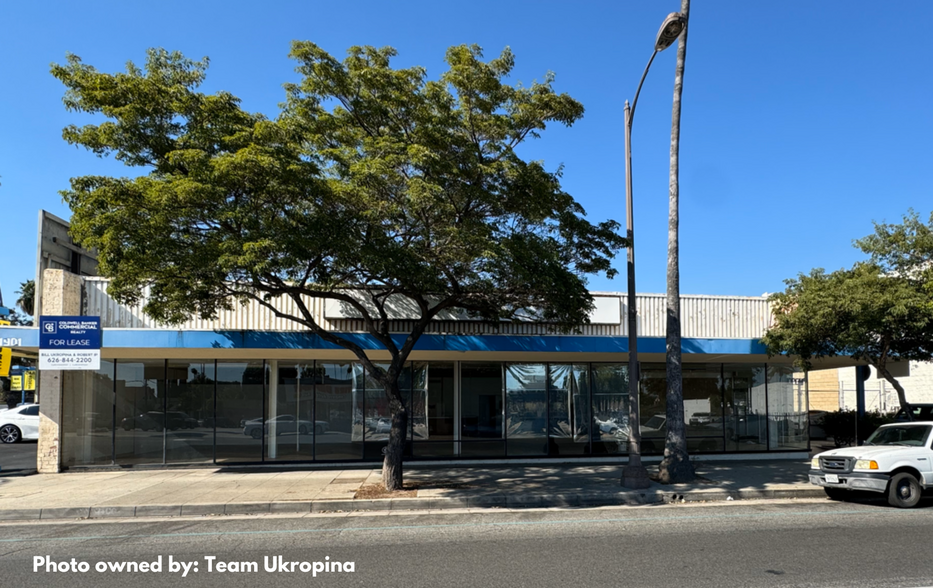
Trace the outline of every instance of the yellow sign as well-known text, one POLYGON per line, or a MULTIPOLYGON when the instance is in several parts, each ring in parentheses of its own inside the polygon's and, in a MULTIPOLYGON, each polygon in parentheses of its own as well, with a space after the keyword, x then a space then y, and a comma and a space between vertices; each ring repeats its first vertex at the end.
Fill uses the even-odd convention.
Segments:
POLYGON ((36 391, 36 370, 28 370, 23 372, 24 388, 25 391, 36 391))
POLYGON ((0 348, 0 377, 8 377, 11 365, 12 352, 11 348, 0 348))
POLYGON ((11 391, 22 391, 22 375, 15 375, 10 377, 11 383, 11 391))

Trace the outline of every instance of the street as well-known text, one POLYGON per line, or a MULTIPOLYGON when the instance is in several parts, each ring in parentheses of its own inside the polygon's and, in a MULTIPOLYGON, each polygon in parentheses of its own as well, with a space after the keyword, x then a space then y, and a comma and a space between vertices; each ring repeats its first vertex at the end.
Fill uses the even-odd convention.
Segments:
POLYGON ((841 503, 822 500, 740 502, 710 506, 699 504, 588 509, 370 514, 156 519, 126 521, 0 524, 0 576, 6 586, 80 587, 85 586, 292 586, 311 582, 334 586, 369 585, 419 587, 454 586, 921 586, 933 584, 933 561, 929 556, 933 527, 933 503, 926 501, 915 510, 896 510, 877 500, 841 503), (160 555, 162 568, 156 572, 95 572, 96 563, 106 566, 157 562, 160 555), (68 566, 87 562, 89 571, 43 571, 68 566), (326 571, 336 562, 351 564, 353 571, 326 571), (218 561, 240 572, 219 571, 218 561), (275 572, 264 571, 265 564, 274 564, 275 572), (178 571, 169 571, 169 555, 178 571))
POLYGON ((25 474, 35 472, 37 463, 37 441, 23 441, 15 444, 0 444, 0 476, 7 474, 25 474))

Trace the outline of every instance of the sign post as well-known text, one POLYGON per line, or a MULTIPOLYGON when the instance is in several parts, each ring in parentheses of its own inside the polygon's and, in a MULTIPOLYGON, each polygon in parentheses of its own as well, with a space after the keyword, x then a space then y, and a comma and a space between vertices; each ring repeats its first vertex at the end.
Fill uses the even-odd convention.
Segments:
POLYGON ((39 320, 40 338, 38 368, 52 370, 100 370, 101 327, 100 317, 80 316, 41 316, 39 320))

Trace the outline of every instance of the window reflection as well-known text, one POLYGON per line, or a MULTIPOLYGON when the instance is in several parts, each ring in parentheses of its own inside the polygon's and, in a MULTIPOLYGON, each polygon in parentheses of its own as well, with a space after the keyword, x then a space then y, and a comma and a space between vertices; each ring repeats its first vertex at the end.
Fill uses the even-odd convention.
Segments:
POLYGON ((545 364, 506 364, 506 433, 509 455, 544 455, 548 453, 546 424, 547 416, 547 377, 545 364))
POLYGON ((504 455, 503 406, 503 366, 499 363, 462 363, 461 368, 461 414, 462 437, 461 455, 487 456, 504 455))
POLYGON ((117 464, 144 464, 163 463, 164 433, 164 420, 162 416, 165 410, 166 393, 165 370, 165 360, 117 360, 116 371, 116 390, 115 397, 116 407, 115 455, 117 464))
POLYGON ((113 415, 114 365, 112 361, 101 360, 100 369, 95 371, 62 371, 62 391, 62 464, 67 465, 90 465, 111 464, 113 460, 113 446, 112 437, 113 415))
POLYGON ((592 364, 592 412, 593 420, 591 426, 594 454, 618 454, 627 452, 627 446, 629 434, 628 369, 625 364, 592 364))
POLYGON ((169 360, 167 366, 166 412, 152 411, 146 414, 153 424, 166 429, 165 440, 166 463, 181 462, 203 462, 212 461, 214 457, 213 419, 214 409, 215 365, 213 360, 199 360, 191 361, 169 360))
POLYGON ((769 442, 769 450, 807 450, 808 438, 807 401, 806 391, 802 380, 794 382, 792 366, 772 365, 767 366, 768 388, 769 442))
POLYGON ((362 405, 362 396, 358 396, 357 383, 362 391, 362 368, 356 368, 350 363, 326 363, 322 362, 317 364, 321 380, 317 386, 315 395, 316 419, 327 423, 327 432, 319 436, 315 445, 315 455, 317 460, 357 460, 362 458, 362 428, 363 424, 362 405))
POLYGON ((763 451, 767 449, 767 425, 765 367, 759 364, 734 364, 724 366, 723 371, 724 398, 725 406, 724 432, 727 451, 763 451))
POLYGON ((549 455, 579 455, 589 452, 589 366, 585 364, 569 365, 551 364, 549 368, 549 437, 549 455))
POLYGON ((724 445, 723 435, 724 425, 722 389, 721 382, 721 364, 703 365, 687 364, 682 366, 682 373, 684 408, 684 419, 689 451, 696 453, 719 452, 723 451, 724 445))
POLYGON ((268 411, 266 449, 266 458, 270 460, 312 460, 314 456, 314 447, 313 442, 316 435, 324 434, 327 429, 327 422, 314 419, 313 408, 314 387, 317 373, 313 363, 296 363, 279 361, 277 365, 278 376, 274 384, 270 383, 268 393, 268 411))

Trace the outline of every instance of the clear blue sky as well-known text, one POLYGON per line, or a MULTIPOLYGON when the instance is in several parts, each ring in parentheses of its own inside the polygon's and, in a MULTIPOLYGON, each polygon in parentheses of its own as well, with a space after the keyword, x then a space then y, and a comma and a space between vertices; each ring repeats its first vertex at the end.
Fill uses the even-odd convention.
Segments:
MULTIPOLYGON (((930 178, 933 125, 928 37, 929 4, 920 1, 839 3, 803 1, 768 2, 694 0, 685 79, 681 152, 681 291, 685 294, 758 295, 784 288, 782 280, 817 266, 836 270, 863 257, 850 243, 872 231, 872 221, 897 222, 911 206, 926 217, 933 206, 930 178)), ((88 120, 66 111, 61 102, 63 87, 47 72, 70 51, 104 72, 120 71, 128 59, 142 65, 145 49, 156 46, 212 59, 205 90, 228 90, 241 98, 246 109, 276 116, 284 82, 298 79, 287 54, 292 39, 312 40, 340 58, 351 45, 395 46, 398 66, 423 65, 434 78, 444 69, 443 54, 448 45, 478 43, 490 58, 509 45, 517 57, 512 81, 528 83, 550 71, 556 74, 556 89, 582 101, 587 112, 572 128, 552 127, 522 152, 553 169, 564 164, 563 186, 586 208, 592 221, 613 218, 625 225, 622 102, 632 98, 662 18, 679 8, 679 0, 580 1, 482 1, 228 2, 5 2, 0 9, 0 185, 2 210, 0 284, 8 306, 19 283, 35 276, 37 210, 43 208, 66 219, 71 215, 58 194, 74 176, 90 174, 132 175, 136 172, 66 144, 60 137, 63 126, 88 120)), ((656 58, 639 101, 633 137, 638 291, 662 293, 665 289, 670 121, 675 54, 673 47, 656 58)), ((624 252, 616 261, 619 278, 590 280, 591 289, 624 291, 624 252)))

